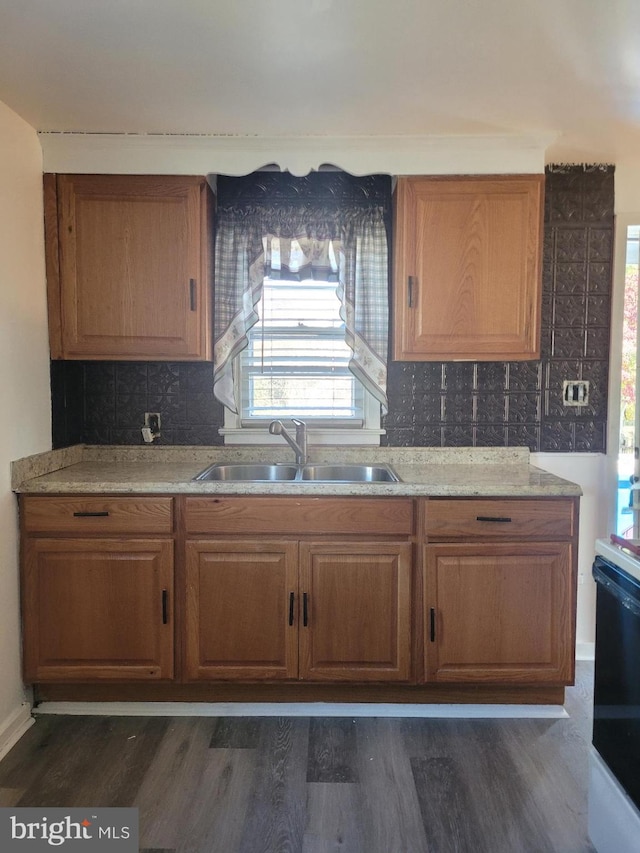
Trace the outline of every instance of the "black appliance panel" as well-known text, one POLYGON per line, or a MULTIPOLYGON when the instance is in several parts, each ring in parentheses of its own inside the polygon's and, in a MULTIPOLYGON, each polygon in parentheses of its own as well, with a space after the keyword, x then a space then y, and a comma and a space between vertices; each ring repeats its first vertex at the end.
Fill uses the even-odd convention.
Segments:
POLYGON ((640 583, 613 563, 598 556, 594 562, 593 574, 597 584, 593 740, 593 745, 635 804, 640 810, 640 583))

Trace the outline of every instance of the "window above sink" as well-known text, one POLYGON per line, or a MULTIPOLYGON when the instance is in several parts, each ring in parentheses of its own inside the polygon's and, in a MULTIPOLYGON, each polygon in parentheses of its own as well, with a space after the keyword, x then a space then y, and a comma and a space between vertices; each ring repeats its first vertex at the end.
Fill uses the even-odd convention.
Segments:
POLYGON ((257 174, 238 178, 226 176, 218 181, 219 204, 216 216, 214 394, 225 407, 225 422, 221 432, 227 444, 271 444, 265 430, 272 419, 300 418, 309 424, 312 444, 380 445, 381 413, 387 411, 388 301, 388 232, 391 197, 389 176, 354 177, 339 172, 298 177, 282 174, 257 174))
POLYGON ((312 280, 300 282, 264 279, 262 298, 256 307, 260 319, 248 334, 249 344, 237 358, 235 375, 236 393, 241 412, 233 413, 225 406, 225 424, 222 432, 227 443, 239 444, 270 443, 274 440, 265 433, 273 417, 286 421, 292 417, 301 418, 307 423, 312 444, 379 444, 380 435, 385 431, 380 428, 380 405, 348 369, 351 352, 345 341, 335 283, 312 280))

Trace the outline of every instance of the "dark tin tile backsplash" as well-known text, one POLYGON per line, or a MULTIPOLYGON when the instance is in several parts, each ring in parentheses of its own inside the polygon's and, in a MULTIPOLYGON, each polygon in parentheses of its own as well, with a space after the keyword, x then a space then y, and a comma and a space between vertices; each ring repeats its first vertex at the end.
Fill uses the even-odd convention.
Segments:
POLYGON ((213 397, 212 364, 206 363, 83 362, 52 361, 51 366, 53 409, 53 442, 55 447, 81 442, 92 444, 143 444, 141 431, 145 412, 159 412, 161 416, 161 437, 158 443, 180 445, 219 445, 223 443, 218 431, 223 422, 222 406, 213 397))
MULTIPOLYGON (((550 166, 546 175, 543 273, 542 360, 531 362, 389 363, 389 413, 385 419, 385 443, 390 446, 528 446, 532 451, 605 452, 614 220, 614 166, 550 166), (590 406, 577 408, 562 406, 562 382, 566 379, 584 379, 590 382, 590 406)), ((173 363, 52 361, 51 366, 53 447, 60 447, 82 442, 93 444, 142 444, 141 428, 145 411, 162 413, 162 443, 180 445, 222 445, 218 430, 223 422, 223 408, 212 395, 212 365, 208 363, 173 363)))

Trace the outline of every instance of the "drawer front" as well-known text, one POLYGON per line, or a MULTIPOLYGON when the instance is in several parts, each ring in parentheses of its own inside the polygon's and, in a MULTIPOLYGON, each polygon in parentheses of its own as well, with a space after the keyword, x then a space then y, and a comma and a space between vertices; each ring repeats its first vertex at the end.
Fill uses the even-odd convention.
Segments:
POLYGON ((573 537, 574 531, 574 504, 572 499, 526 499, 520 500, 433 499, 423 502, 426 534, 430 540, 465 539, 469 538, 514 539, 522 537, 537 539, 561 539, 573 537))
POLYGON ((171 534, 173 530, 173 498, 103 497, 42 497, 28 496, 21 500, 24 528, 26 533, 54 533, 93 534, 124 533, 131 534, 144 533, 171 534))
POLYGON ((341 498, 241 497, 202 498, 192 497, 185 500, 186 529, 188 534, 219 534, 250 533, 289 534, 299 536, 310 534, 351 534, 410 535, 413 531, 413 504, 411 499, 341 498))

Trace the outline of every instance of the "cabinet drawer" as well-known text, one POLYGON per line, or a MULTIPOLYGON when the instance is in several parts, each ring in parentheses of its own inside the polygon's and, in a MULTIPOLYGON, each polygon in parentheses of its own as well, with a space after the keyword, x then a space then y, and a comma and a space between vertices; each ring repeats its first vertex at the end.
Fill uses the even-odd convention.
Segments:
POLYGON ((136 533, 173 533, 173 498, 101 497, 48 497, 26 497, 21 500, 24 528, 27 533, 75 533, 79 534, 136 533))
POLYGON ((424 502, 426 536, 431 540, 464 539, 470 538, 513 539, 524 537, 538 539, 554 539, 571 537, 574 532, 574 502, 570 499, 477 500, 457 499, 442 500, 432 499, 424 502))
POLYGON ((187 534, 270 533, 300 535, 315 534, 354 534, 409 535, 413 532, 413 507, 411 499, 344 498, 240 497, 207 498, 186 498, 185 517, 187 534))

